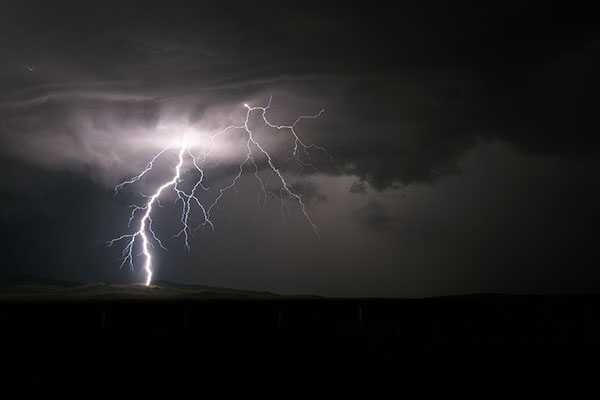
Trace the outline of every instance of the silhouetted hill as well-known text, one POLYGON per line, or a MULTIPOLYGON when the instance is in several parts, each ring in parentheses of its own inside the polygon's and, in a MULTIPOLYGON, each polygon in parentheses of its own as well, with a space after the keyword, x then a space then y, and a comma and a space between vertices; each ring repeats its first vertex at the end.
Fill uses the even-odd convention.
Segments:
MULTIPOLYGON (((141 284, 120 284, 103 282, 89 283, 74 282, 28 276, 19 276, 3 280, 0 284, 0 301, 34 302, 39 301, 101 301, 124 300, 152 300, 217 299, 270 299, 282 297, 275 293, 197 285, 159 281, 148 287, 141 284)), ((307 298, 319 298, 316 296, 306 295, 290 297, 307 298)))
POLYGON ((91 283, 82 283, 27 276, 19 276, 3 280, 0 293, 0 301, 50 301, 54 300, 93 301, 130 300, 211 299, 226 299, 275 298, 279 295, 269 292, 262 292, 197 285, 183 284, 161 281, 157 282, 149 287, 141 284, 115 284, 103 282, 91 283))

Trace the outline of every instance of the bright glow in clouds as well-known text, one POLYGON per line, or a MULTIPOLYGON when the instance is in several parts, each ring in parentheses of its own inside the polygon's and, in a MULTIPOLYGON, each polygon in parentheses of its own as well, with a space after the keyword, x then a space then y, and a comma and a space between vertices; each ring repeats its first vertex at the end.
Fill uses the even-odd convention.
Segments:
POLYGON ((160 205, 159 198, 168 190, 173 190, 181 207, 180 221, 181 229, 175 236, 182 237, 188 250, 190 246, 190 217, 193 209, 199 210, 202 217, 201 226, 207 226, 214 230, 214 225, 211 219, 211 213, 225 194, 236 185, 248 164, 253 168, 254 174, 266 198, 267 191, 254 156, 258 155, 265 159, 269 169, 280 185, 281 195, 295 201, 314 232, 318 235, 318 229, 307 210, 301 194, 293 189, 270 154, 258 139, 249 124, 251 116, 256 113, 267 129, 277 132, 283 131, 289 133, 293 140, 293 155, 299 163, 306 165, 298 156, 299 150, 308 156, 309 150, 314 149, 327 153, 326 149, 313 144, 306 144, 296 132, 296 125, 304 119, 315 119, 322 115, 323 110, 316 114, 300 116, 290 125, 278 125, 271 122, 266 116, 271 104, 270 98, 266 106, 256 107, 244 104, 246 110, 245 120, 239 125, 231 125, 211 135, 206 135, 207 141, 202 143, 202 135, 188 127, 161 127, 170 132, 176 130, 179 135, 155 155, 140 173, 116 185, 114 189, 116 195, 127 186, 138 182, 154 169, 157 161, 164 155, 171 152, 177 152, 178 160, 169 179, 161 184, 151 195, 142 195, 146 201, 144 205, 133 205, 128 224, 130 227, 137 219, 135 232, 124 234, 109 241, 107 246, 112 246, 118 242, 124 241, 123 256, 121 267, 128 263, 133 270, 134 264, 134 248, 141 245, 141 254, 144 260, 145 282, 147 286, 151 284, 153 275, 153 259, 151 249, 156 244, 163 249, 166 249, 153 227, 152 215, 156 205, 160 205), (205 171, 202 167, 209 159, 219 138, 230 134, 235 131, 242 132, 245 138, 246 153, 239 165, 238 171, 229 184, 219 189, 218 194, 211 204, 206 205, 199 199, 199 192, 209 190, 204 183, 205 171), (195 171, 197 177, 190 190, 186 191, 182 186, 186 159, 195 171), (204 151, 198 156, 193 152, 198 147, 204 151))

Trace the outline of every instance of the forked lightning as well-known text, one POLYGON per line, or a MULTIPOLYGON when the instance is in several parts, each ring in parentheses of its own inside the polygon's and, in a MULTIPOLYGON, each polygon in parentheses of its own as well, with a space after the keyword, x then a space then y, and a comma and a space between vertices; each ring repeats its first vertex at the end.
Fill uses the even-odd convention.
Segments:
POLYGON ((321 116, 325 110, 320 110, 317 114, 300 116, 290 125, 276 125, 268 119, 267 114, 271 106, 271 97, 266 106, 256 107, 245 104, 246 112, 244 122, 239 125, 231 125, 209 136, 209 142, 199 158, 193 154, 189 139, 184 137, 175 145, 168 146, 156 154, 139 174, 116 185, 114 189, 116 195, 127 186, 137 183, 155 168, 155 162, 164 154, 172 151, 178 153, 178 161, 169 180, 163 183, 150 195, 142 195, 146 202, 142 205, 132 205, 132 211, 129 218, 128 226, 134 225, 138 228, 133 232, 122 235, 107 242, 107 246, 112 246, 118 242, 125 242, 122 254, 121 268, 127 264, 133 269, 134 265, 134 251, 137 246, 141 247, 141 255, 144 259, 145 285, 150 286, 153 276, 153 259, 151 249, 155 244, 166 250, 166 248, 153 227, 152 215, 156 205, 160 206, 159 199, 168 190, 173 190, 182 207, 180 216, 181 230, 174 236, 183 238, 186 247, 189 251, 191 234, 190 221, 192 209, 196 208, 200 210, 202 218, 201 226, 206 225, 214 230, 211 214, 223 196, 238 183, 244 172, 245 167, 249 164, 253 167, 255 176, 266 199, 267 191, 264 182, 259 174, 259 168, 255 160, 256 153, 266 160, 266 165, 280 184, 280 192, 297 203, 306 220, 318 236, 318 228, 308 212, 301 194, 292 188, 271 155, 256 137, 249 125, 252 113, 258 113, 258 120, 262 121, 266 128, 290 133, 293 140, 292 156, 303 166, 311 166, 297 155, 300 149, 307 157, 311 149, 322 151, 330 157, 325 148, 312 144, 305 143, 296 132, 297 123, 305 119, 314 119, 321 116), (217 137, 229 134, 237 130, 243 132, 246 139, 246 152, 237 173, 229 184, 219 189, 218 194, 209 205, 202 204, 198 194, 198 190, 209 191, 204 182, 205 172, 202 166, 210 157, 217 137), (187 192, 181 187, 183 170, 187 158, 197 173, 191 189, 187 192))

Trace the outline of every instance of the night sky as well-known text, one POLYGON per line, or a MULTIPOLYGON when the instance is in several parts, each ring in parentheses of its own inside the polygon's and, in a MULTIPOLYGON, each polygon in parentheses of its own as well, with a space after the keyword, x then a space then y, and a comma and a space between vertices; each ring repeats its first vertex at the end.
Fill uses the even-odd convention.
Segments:
MULTIPOLYGON (((141 267, 119 269, 120 247, 106 248, 106 241, 127 231, 128 206, 157 184, 152 178, 113 197, 113 186, 143 169, 161 141, 175 140, 178 128, 192 126, 200 132, 213 132, 244 119, 244 103, 260 107, 273 97, 271 118, 281 124, 326 109, 320 119, 301 121, 296 130, 307 142, 325 146, 334 160, 314 152, 315 169, 290 162, 290 148, 273 140, 271 150, 279 167, 303 198, 321 234, 316 236, 294 202, 277 199, 278 183, 259 159, 260 174, 274 194, 264 205, 252 168, 246 170, 236 189, 227 193, 214 215, 215 231, 203 228, 194 233, 189 254, 180 240, 170 238, 176 231, 180 211, 168 195, 154 218, 169 250, 156 249, 156 280, 285 293, 310 293, 332 296, 424 296, 479 292, 572 292, 600 290, 597 235, 600 212, 598 144, 599 36, 596 13, 575 6, 503 2, 496 6, 433 2, 402 2, 394 7, 365 2, 355 7, 348 2, 188 2, 49 2, 7 1, 0 10, 0 219, 2 254, 0 280, 26 275, 85 282, 142 282, 141 267)), ((231 139, 207 167, 208 199, 231 181, 245 142, 231 139)), ((169 171, 175 160, 167 158, 156 171, 169 171)))

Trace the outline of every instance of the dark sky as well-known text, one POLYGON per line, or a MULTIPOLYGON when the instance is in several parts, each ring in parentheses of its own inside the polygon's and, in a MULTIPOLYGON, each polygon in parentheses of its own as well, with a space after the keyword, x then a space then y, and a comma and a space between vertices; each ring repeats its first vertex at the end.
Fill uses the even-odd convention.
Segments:
MULTIPOLYGON (((281 123, 326 109, 321 119, 302 121, 297 130, 307 142, 325 146, 335 159, 315 155, 318 170, 287 164, 288 147, 273 146, 273 155, 294 187, 302 193, 321 234, 317 238, 294 202, 273 198, 260 206, 260 190, 251 173, 244 174, 236 191, 228 193, 214 216, 215 230, 196 231, 189 255, 179 240, 166 240, 169 252, 156 250, 157 279, 285 293, 309 293, 340 296, 418 296, 476 292, 526 292, 597 291, 600 287, 596 238, 599 217, 598 106, 600 37, 594 12, 570 5, 535 4, 525 1, 480 5, 451 2, 401 2, 396 6, 317 2, 139 2, 7 2, 0 11, 0 221, 3 258, 0 279, 22 274, 83 281, 137 282, 143 279, 141 268, 119 270, 119 248, 107 248, 104 242, 127 231, 128 205, 140 199, 134 188, 113 198, 113 185, 141 170, 156 149, 147 143, 163 135, 160 126, 195 126, 209 133, 244 118, 243 103, 262 106, 273 95, 272 118, 281 123)), ((226 153, 206 169, 212 192, 229 183, 237 165, 226 153)), ((156 223, 168 238, 176 229, 178 210, 167 197, 166 204, 157 211, 156 223)), ((264 163, 259 163, 268 187, 277 187, 264 163)), ((151 180, 136 189, 152 188, 151 180)))

